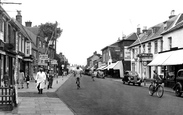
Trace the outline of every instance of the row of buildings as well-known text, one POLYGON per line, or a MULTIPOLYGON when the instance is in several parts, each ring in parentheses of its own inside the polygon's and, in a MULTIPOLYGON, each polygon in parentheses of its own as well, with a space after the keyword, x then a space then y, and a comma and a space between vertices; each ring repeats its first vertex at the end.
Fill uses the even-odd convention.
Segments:
POLYGON ((110 45, 103 48, 102 51, 102 56, 98 57, 100 64, 96 64, 97 61, 91 61, 94 59, 92 56, 87 59, 88 60, 87 67, 90 68, 94 66, 94 65, 98 65, 97 68, 98 68, 102 65, 109 66, 112 62, 112 64, 118 62, 116 61, 121 61, 123 65, 123 71, 126 70, 137 71, 139 74, 141 78, 146 78, 151 79, 153 75, 153 70, 157 70, 158 74, 165 78, 166 80, 173 81, 176 76, 177 71, 182 68, 183 70, 183 57, 182 59, 183 51, 183 38, 182 40, 183 32, 183 14, 181 13, 177 15, 174 14, 174 10, 172 10, 170 16, 164 21, 150 27, 149 28, 145 27, 141 30, 141 28, 137 26, 137 31, 132 33, 131 34, 116 42, 110 45))
MULTIPOLYGON (((1 76, 0 82, 0 86, 4 86, 3 77, 6 72, 8 75, 10 80, 10 84, 12 85, 16 85, 16 80, 19 75, 18 75, 21 70, 25 73, 26 76, 30 76, 31 79, 37 71, 40 66, 44 67, 46 69, 53 70, 55 73, 60 71, 62 65, 66 64, 68 61, 65 56, 61 53, 60 54, 56 54, 56 39, 54 39, 50 40, 48 44, 46 40, 46 39, 39 35, 39 26, 32 26, 32 22, 29 21, 25 22, 25 25, 22 24, 22 16, 20 11, 17 11, 17 14, 15 19, 10 17, 6 11, 0 6, 0 78, 1 76)), ((56 29, 55 30, 57 30, 57 26, 55 27, 56 29)))

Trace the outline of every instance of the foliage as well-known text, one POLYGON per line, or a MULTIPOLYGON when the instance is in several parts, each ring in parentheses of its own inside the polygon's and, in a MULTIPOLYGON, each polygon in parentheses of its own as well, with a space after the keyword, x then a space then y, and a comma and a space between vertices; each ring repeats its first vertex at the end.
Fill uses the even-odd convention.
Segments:
POLYGON ((49 40, 57 40, 60 36, 63 30, 57 27, 57 22, 55 23, 50 23, 46 22, 48 23, 42 24, 39 26, 39 31, 38 35, 42 37, 46 40, 47 43, 49 43, 49 40))

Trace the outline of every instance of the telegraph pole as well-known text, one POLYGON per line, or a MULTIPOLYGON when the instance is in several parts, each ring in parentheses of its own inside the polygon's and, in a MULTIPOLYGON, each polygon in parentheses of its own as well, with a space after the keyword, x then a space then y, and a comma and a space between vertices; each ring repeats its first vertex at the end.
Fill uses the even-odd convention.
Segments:
POLYGON ((0 5, 3 4, 16 4, 21 5, 22 3, 9 2, 1 2, 1 0, 0 1, 0 5))

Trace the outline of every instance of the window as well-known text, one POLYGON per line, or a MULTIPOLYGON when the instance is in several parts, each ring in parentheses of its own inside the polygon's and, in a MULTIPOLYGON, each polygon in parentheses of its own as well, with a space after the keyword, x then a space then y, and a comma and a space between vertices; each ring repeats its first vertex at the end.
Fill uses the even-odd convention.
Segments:
POLYGON ((24 37, 22 37, 22 53, 26 52, 25 51, 25 44, 24 37))
POLYGON ((31 45, 31 43, 29 42, 27 42, 26 53, 26 54, 30 55, 31 45))
POLYGON ((148 53, 151 53, 151 42, 149 42, 148 45, 148 53))
POLYGON ((141 46, 139 46, 139 55, 141 52, 141 46))
POLYGON ((45 47, 45 43, 43 43, 43 50, 45 47))
POLYGON ((163 51, 163 39, 160 40, 161 44, 160 51, 163 51))
POLYGON ((168 29, 167 28, 167 22, 164 22, 164 30, 168 29))
POLYGON ((143 53, 145 53, 145 43, 143 46, 143 53))
POLYGON ((172 37, 170 37, 168 38, 169 42, 169 49, 173 48, 172 47, 172 37))
POLYGON ((19 51, 21 51, 21 46, 23 45, 21 43, 22 41, 20 33, 18 37, 19 39, 19 51))
POLYGON ((1 18, 0 23, 0 32, 3 32, 4 30, 4 22, 1 18))
POLYGON ((135 51, 136 50, 132 49, 132 55, 134 59, 135 57, 135 51))
POLYGON ((39 41, 39 47, 41 47, 41 41, 39 41))
POLYGON ((154 46, 155 50, 154 48, 154 53, 157 54, 158 52, 158 42, 157 41, 153 42, 155 43, 154 46))

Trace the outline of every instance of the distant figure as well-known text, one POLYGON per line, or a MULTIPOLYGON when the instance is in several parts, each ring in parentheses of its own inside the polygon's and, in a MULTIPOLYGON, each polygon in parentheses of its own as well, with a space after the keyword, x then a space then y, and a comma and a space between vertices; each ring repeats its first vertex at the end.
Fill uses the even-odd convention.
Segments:
POLYGON ((53 81, 53 77, 54 77, 51 71, 49 70, 47 75, 48 83, 47 89, 52 88, 53 81))
POLYGON ((10 83, 10 79, 8 73, 6 71, 5 73, 2 80, 4 81, 4 85, 5 87, 9 87, 10 83))
POLYGON ((46 76, 45 72, 43 72, 43 68, 40 68, 40 69, 37 74, 35 79, 37 84, 36 86, 38 90, 38 94, 42 94, 43 92, 43 90, 45 86, 46 76))
POLYGON ((18 77, 18 81, 19 87, 17 88, 23 88, 21 89, 25 88, 23 86, 25 77, 24 74, 23 70, 20 70, 19 76, 18 77))
POLYGON ((29 87, 30 78, 28 74, 26 77, 26 81, 27 87, 28 89, 29 87))
POLYGON ((81 72, 82 71, 78 68, 80 67, 78 66, 75 71, 74 74, 76 78, 76 83, 78 87, 76 88, 80 88, 80 78, 82 77, 81 72))

